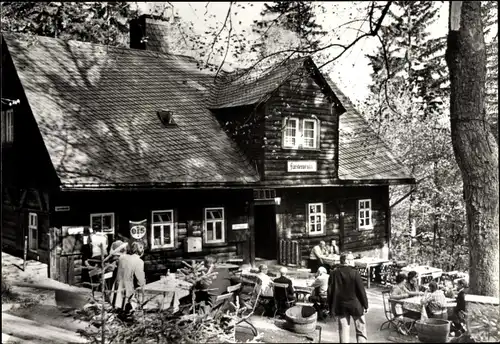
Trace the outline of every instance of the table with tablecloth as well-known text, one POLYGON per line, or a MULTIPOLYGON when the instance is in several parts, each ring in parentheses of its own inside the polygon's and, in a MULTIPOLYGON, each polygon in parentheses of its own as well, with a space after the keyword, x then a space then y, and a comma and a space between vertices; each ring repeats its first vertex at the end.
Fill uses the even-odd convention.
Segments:
POLYGON ((334 254, 328 256, 322 257, 323 262, 326 264, 330 265, 332 268, 340 264, 340 257, 341 256, 334 254))
MULTIPOLYGON (((313 288, 309 286, 315 281, 313 279, 295 278, 288 276, 292 282, 292 286, 293 286, 296 297, 300 299, 303 299, 312 292, 313 288)), ((248 272, 242 272, 241 277, 243 282, 250 283, 256 283, 257 279, 259 278, 257 273, 246 271, 248 272)), ((275 277, 271 279, 278 278, 275 277)))
MULTIPOLYGON (((421 301, 423 296, 414 296, 408 298, 396 300, 392 299, 391 300, 392 303, 396 303, 401 304, 403 309, 406 309, 412 311, 421 313, 422 307, 421 301)), ((446 308, 451 309, 449 308, 453 309, 456 305, 456 300, 452 298, 446 298, 446 308)))
POLYGON ((145 300, 151 300, 143 307, 146 309, 153 309, 158 308, 167 309, 171 307, 176 310, 179 305, 179 299, 185 296, 189 295, 189 291, 191 287, 190 283, 180 279, 169 276, 170 278, 161 279, 151 283, 146 284, 144 287, 145 300))
POLYGON ((367 257, 363 257, 354 260, 355 266, 362 274, 367 280, 367 287, 370 288, 372 278, 375 279, 375 268, 383 265, 392 264, 391 260, 380 258, 367 257))
POLYGON ((422 285, 426 284, 426 280, 437 280, 441 277, 443 273, 443 269, 433 267, 426 265, 409 265, 401 269, 401 272, 407 274, 411 271, 417 272, 418 285, 422 285))

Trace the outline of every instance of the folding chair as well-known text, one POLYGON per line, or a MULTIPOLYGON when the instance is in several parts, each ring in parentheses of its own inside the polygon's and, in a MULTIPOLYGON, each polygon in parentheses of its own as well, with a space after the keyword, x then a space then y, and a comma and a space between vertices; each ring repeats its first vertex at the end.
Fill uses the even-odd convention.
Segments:
POLYGON ((251 329, 254 336, 258 335, 258 332, 254 325, 251 322, 250 317, 253 315, 258 304, 261 289, 258 283, 254 285, 254 287, 249 299, 245 301, 242 301, 243 307, 238 308, 237 314, 238 319, 233 326, 235 327, 243 323, 245 323, 250 326, 251 329))
POLYGON ((288 284, 284 283, 278 283, 274 282, 273 285, 274 307, 275 308, 273 316, 274 318, 278 312, 281 316, 289 308, 295 304, 295 300, 289 300, 288 295, 287 288, 288 290, 288 284))
POLYGON ((384 325, 388 325, 388 330, 396 330, 400 334, 405 336, 410 334, 413 329, 416 320, 405 317, 401 314, 400 315, 396 314, 395 307, 395 301, 390 299, 391 290, 383 290, 382 294, 384 309, 384 313, 387 320, 380 325, 379 331, 383 330, 384 325))
MULTIPOLYGON (((101 281, 102 268, 98 267, 94 267, 94 268, 89 269, 89 276, 91 280, 91 282, 87 282, 83 283, 86 284, 90 285, 92 291, 92 295, 94 298, 94 294, 96 290, 97 291, 100 292, 102 288, 102 279, 101 281), (97 283, 92 282, 92 277, 98 277, 99 279, 97 283)), ((106 285, 106 281, 112 278, 113 276, 113 271, 108 271, 110 272, 105 272, 104 277, 104 289, 105 293, 109 291, 106 285)))

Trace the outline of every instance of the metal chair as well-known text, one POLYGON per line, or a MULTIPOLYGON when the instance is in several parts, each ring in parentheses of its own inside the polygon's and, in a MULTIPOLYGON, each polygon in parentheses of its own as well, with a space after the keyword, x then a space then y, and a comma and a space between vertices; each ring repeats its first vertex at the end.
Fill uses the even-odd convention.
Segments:
POLYGON ((409 335, 413 330, 415 322, 416 320, 404 317, 402 314, 395 314, 394 305, 395 301, 390 299, 391 290, 383 290, 382 294, 384 309, 384 313, 387 320, 380 325, 379 331, 383 330, 384 326, 387 325, 389 330, 395 330, 399 334, 404 336, 409 335))
MULTIPOLYGON (((233 326, 235 327, 243 323, 245 323, 250 326, 251 329, 254 336, 258 335, 258 332, 254 325, 251 322, 250 317, 253 315, 258 304, 261 289, 259 284, 256 283, 251 294, 250 295, 249 299, 242 301, 243 307, 236 307, 237 309, 236 316, 237 314, 238 319, 233 326)), ((237 297, 237 302, 239 301, 239 297, 237 297)))

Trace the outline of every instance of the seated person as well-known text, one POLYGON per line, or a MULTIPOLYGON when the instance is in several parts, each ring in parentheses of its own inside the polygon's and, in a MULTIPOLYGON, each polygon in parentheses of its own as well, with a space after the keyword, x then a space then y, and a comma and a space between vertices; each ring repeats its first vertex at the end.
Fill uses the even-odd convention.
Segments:
POLYGON ((216 277, 210 280, 198 283, 196 288, 201 290, 196 291, 196 302, 204 302, 205 304, 202 308, 207 312, 214 304, 218 296, 227 292, 227 288, 232 285, 239 283, 238 279, 230 273, 228 269, 224 268, 217 268, 214 257, 208 256, 204 260, 204 265, 208 272, 212 267, 212 272, 216 272, 216 277))
POLYGON ((406 282, 406 287, 408 290, 409 291, 415 293, 421 291, 418 285, 418 273, 415 271, 410 271, 408 274, 406 282))
POLYGON ((263 297, 273 297, 272 279, 269 277, 268 272, 268 267, 265 265, 260 265, 259 268, 259 272, 257 275, 261 282, 261 294, 259 294, 263 297))
POLYGON ((281 289, 277 289, 277 295, 275 295, 275 299, 278 303, 277 307, 278 311, 278 314, 283 314, 288 307, 287 301, 295 301, 294 290, 293 285, 291 280, 287 276, 288 269, 286 267, 282 267, 279 272, 281 276, 274 279, 274 283, 285 284, 289 285, 288 286, 285 292, 281 289))
POLYGON ((314 306, 318 313, 318 317, 322 318, 322 310, 327 301, 328 284, 329 276, 325 268, 321 266, 318 270, 315 280, 311 286, 313 290, 310 297, 310 301, 313 302, 314 306))
POLYGON ((466 307, 465 296, 468 291, 468 287, 467 282, 463 279, 457 280, 458 293, 456 299, 457 305, 453 308, 453 313, 450 320, 452 321, 451 331, 456 333, 457 337, 465 332, 466 315, 467 315, 466 311, 466 307))
POLYGON ((426 311, 429 318, 438 318, 442 319, 447 320, 447 316, 446 299, 443 291, 439 289, 436 282, 433 281, 429 283, 429 292, 424 295, 421 301, 422 305, 424 305, 426 311))
MULTIPOLYGON (((401 273, 396 276, 396 284, 393 288, 391 292, 390 299, 395 300, 399 300, 411 297, 417 295, 422 295, 422 292, 411 292, 407 289, 406 284, 406 275, 403 273, 401 273)), ((409 310, 403 309, 402 305, 398 303, 391 303, 392 310, 395 317, 399 317, 402 316, 418 320, 420 317, 420 313, 415 310, 409 310)))
POLYGON ((323 259, 324 257, 329 255, 328 249, 326 245, 325 241, 320 241, 319 245, 314 246, 312 250, 311 251, 309 258, 309 266, 308 266, 311 270, 311 272, 316 273, 318 269, 320 266, 324 266, 329 270, 329 266, 326 266, 327 264, 324 263, 323 259))
POLYGON ((329 252, 331 255, 336 254, 340 254, 340 252, 339 248, 336 243, 336 240, 333 240, 331 241, 330 252, 329 252))

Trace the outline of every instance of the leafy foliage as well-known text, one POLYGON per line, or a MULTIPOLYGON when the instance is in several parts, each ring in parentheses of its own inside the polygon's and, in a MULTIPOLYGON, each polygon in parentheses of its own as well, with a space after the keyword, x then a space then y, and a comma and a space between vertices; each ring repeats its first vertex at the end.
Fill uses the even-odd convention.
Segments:
MULTIPOLYGON (((390 13, 390 21, 382 28, 380 36, 382 45, 374 55, 369 56, 373 70, 372 95, 366 105, 369 120, 392 150, 409 169, 418 183, 409 197, 392 209, 393 253, 397 258, 423 264, 430 263, 448 270, 468 270, 468 260, 463 258, 467 251, 465 209, 461 191, 462 185, 459 171, 453 155, 448 115, 449 107, 447 100, 449 96, 446 82, 448 76, 443 56, 445 44, 444 37, 432 38, 426 30, 436 20, 437 10, 435 3, 423 1, 415 2, 399 1, 394 3, 390 13)), ((395 202, 411 191, 406 187, 391 187, 391 199, 395 202)))
POLYGON ((128 21, 137 15, 137 10, 133 10, 129 2, 74 2, 70 3, 60 2, 2 2, 2 31, 20 32, 65 39, 73 39, 86 42, 123 46, 128 46, 128 21))

